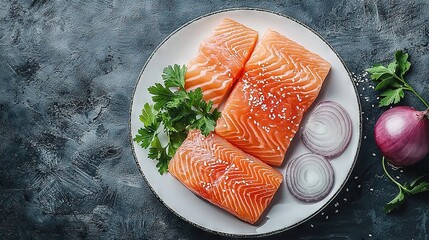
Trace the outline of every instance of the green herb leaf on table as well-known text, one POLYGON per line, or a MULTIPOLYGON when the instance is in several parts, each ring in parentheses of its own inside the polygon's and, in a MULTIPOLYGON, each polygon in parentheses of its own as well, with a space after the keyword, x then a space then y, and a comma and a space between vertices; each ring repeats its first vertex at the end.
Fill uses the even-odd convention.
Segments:
POLYGON ((422 176, 416 179, 412 182, 410 184, 406 183, 402 185, 394 179, 392 177, 387 171, 385 162, 386 160, 384 156, 382 159, 382 166, 385 174, 392 182, 396 184, 399 190, 399 192, 395 198, 385 205, 384 209, 385 213, 390 213, 394 210, 399 208, 402 204, 404 204, 406 196, 408 195, 409 196, 424 192, 429 191, 429 182, 427 182, 423 181, 423 180, 425 176, 422 176))
POLYGON ((415 180, 410 184, 404 184, 405 189, 408 194, 413 195, 424 192, 429 191, 429 183, 421 180, 426 176, 421 176, 415 180))
POLYGON ((399 186, 399 192, 397 196, 388 203, 385 205, 384 209, 385 213, 390 213, 394 210, 399 208, 404 202, 405 196, 404 191, 399 186))
POLYGON ((420 193, 429 191, 429 183, 427 182, 422 182, 420 183, 407 191, 409 194, 414 195, 420 193))
POLYGON ((176 65, 165 67, 162 74, 164 85, 158 83, 148 88, 149 93, 153 95, 152 98, 154 105, 145 104, 139 117, 140 121, 143 123, 143 127, 139 129, 134 139, 142 148, 149 148, 148 158, 158 161, 157 166, 159 173, 162 174, 168 171, 168 163, 185 139, 190 129, 199 129, 206 136, 215 129, 217 119, 220 117, 220 112, 213 105, 212 101, 206 102, 203 98, 203 94, 200 88, 187 92, 185 89, 185 82, 186 66, 176 65), (162 131, 167 137, 167 142, 165 146, 162 143, 159 136, 162 131))
POLYGON ((411 64, 408 60, 409 55, 401 51, 397 51, 395 54, 395 59, 397 63, 398 74, 402 77, 410 68, 411 64))
POLYGON ((401 86, 400 88, 392 89, 388 89, 382 92, 380 95, 384 97, 380 100, 380 106, 389 106, 389 105, 398 103, 404 96, 403 88, 401 86))
POLYGON ((404 76, 407 71, 411 68, 411 64, 408 60, 409 55, 401 51, 397 51, 394 56, 394 61, 388 64, 387 67, 379 64, 373 65, 374 66, 365 70, 370 74, 370 78, 374 81, 379 83, 374 90, 381 91, 380 95, 381 97, 379 105, 380 107, 393 105, 399 103, 402 98, 404 98, 404 90, 413 92, 428 108, 429 104, 425 102, 417 92, 405 81, 404 76))

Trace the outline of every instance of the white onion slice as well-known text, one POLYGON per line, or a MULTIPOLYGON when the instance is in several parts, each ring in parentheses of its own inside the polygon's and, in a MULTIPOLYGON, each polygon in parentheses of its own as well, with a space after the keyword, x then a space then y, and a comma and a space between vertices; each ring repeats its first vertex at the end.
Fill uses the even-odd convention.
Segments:
POLYGON ((343 153, 350 141, 352 133, 352 123, 349 115, 345 109, 339 104, 333 101, 323 101, 316 106, 314 111, 309 118, 303 129, 302 140, 305 146, 313 152, 321 155, 329 159, 337 157, 343 153))
POLYGON ((310 202, 316 202, 321 200, 327 196, 333 187, 334 183, 334 171, 329 161, 322 156, 312 153, 306 153, 295 158, 289 161, 286 166, 285 180, 288 188, 292 195, 301 201, 310 202))

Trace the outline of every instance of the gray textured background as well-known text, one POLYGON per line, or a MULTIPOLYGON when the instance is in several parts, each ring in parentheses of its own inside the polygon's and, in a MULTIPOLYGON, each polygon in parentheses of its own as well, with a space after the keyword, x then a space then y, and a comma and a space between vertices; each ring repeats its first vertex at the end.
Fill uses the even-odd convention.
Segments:
MULTIPOLYGON (((208 1, 201 3, 190 1, 73 1, 5 1, 0 4, 0 239, 108 238, 115 239, 217 239, 221 237, 202 231, 178 218, 160 203, 141 176, 133 159, 128 133, 129 110, 132 91, 141 68, 152 51, 171 32, 193 18, 216 10, 234 7, 256 7, 274 11, 291 16, 316 30, 337 50, 356 77, 363 107, 364 134, 362 149, 353 175, 337 199, 318 216, 296 228, 268 238, 280 239, 428 239, 429 218, 428 194, 424 194, 407 201, 406 207, 387 217, 382 211, 382 206, 396 194, 397 188, 382 176, 379 153, 375 146, 372 135, 373 126, 382 110, 372 106, 377 103, 371 85, 362 78, 363 70, 373 63, 390 58, 395 50, 404 49, 411 54, 412 70, 407 79, 428 99, 429 81, 428 27, 429 5, 426 1, 323 1, 319 2, 281 1, 262 2, 256 1, 208 1)), ((428 172, 428 163, 393 173, 402 181, 421 172, 428 172)), ((423 106, 409 94, 404 104, 412 104, 422 110, 423 106)))

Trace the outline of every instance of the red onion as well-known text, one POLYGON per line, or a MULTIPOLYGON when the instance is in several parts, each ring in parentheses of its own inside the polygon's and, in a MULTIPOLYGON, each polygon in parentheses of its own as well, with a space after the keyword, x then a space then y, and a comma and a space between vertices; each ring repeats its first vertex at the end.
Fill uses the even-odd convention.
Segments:
POLYGON ((322 156, 312 153, 305 153, 287 162, 286 169, 285 178, 287 186, 292 195, 301 201, 310 202, 314 202, 319 201, 327 196, 331 190, 334 184, 334 171, 329 161, 322 156))
POLYGON ((425 111, 418 111, 411 107, 405 106, 397 106, 383 113, 378 120, 375 126, 375 138, 377 145, 385 157, 392 163, 397 166, 406 166, 414 164, 423 159, 429 152, 429 120, 427 116, 429 109, 425 111))
POLYGON ((333 101, 323 101, 316 106, 314 111, 310 116, 304 128, 302 136, 302 140, 305 146, 313 152, 330 159, 337 157, 343 153, 350 141, 352 133, 352 123, 349 115, 345 109, 339 104, 333 101))

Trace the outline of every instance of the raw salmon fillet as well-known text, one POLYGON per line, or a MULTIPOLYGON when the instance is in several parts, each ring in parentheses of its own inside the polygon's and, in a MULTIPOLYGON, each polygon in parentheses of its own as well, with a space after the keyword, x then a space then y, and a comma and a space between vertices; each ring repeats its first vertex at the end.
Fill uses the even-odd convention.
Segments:
POLYGON ((202 89, 205 101, 213 101, 215 108, 219 105, 230 91, 237 79, 241 77, 242 70, 246 62, 249 58, 256 44, 258 33, 247 27, 230 19, 224 19, 222 23, 216 27, 212 35, 205 39, 200 45, 199 51, 196 57, 189 62, 185 78, 185 86, 186 90, 194 90, 199 87, 202 89))
POLYGON ((197 195, 224 209, 234 215, 238 218, 250 223, 255 223, 260 217, 269 204, 282 181, 282 175, 276 170, 259 160, 245 153, 215 134, 212 133, 205 138, 197 129, 189 132, 187 138, 179 148, 169 164, 169 172, 189 189, 197 195))
POLYGON ((215 131, 218 135, 242 150, 271 165, 278 166, 282 164, 285 154, 298 129, 303 115, 317 97, 324 81, 330 69, 330 64, 315 53, 310 52, 300 45, 274 31, 269 30, 257 46, 245 66, 242 80, 237 83, 226 102, 216 126, 215 131))

